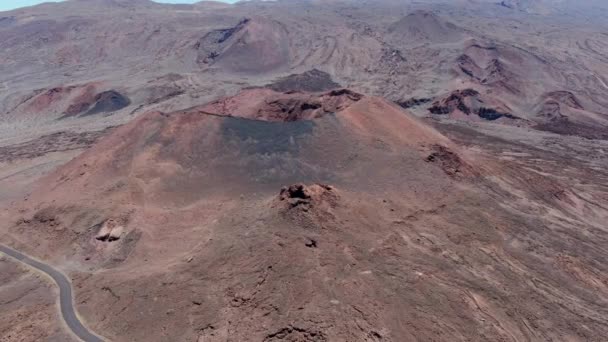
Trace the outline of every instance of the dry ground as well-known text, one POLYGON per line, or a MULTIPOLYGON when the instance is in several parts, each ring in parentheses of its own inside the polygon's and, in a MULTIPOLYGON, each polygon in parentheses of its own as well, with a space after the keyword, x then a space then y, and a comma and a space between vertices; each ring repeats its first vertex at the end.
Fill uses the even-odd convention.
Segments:
MULTIPOLYGON (((0 14, 0 240, 57 266, 74 280, 77 309, 96 332, 114 341, 561 341, 602 341, 608 334, 607 222, 608 218, 608 143, 606 139, 608 96, 608 51, 604 3, 519 1, 509 8, 486 2, 365 2, 364 6, 336 1, 249 3, 232 6, 209 3, 171 6, 142 1, 71 1, 0 14), (323 91, 326 95, 278 94, 254 86, 266 86, 277 91, 323 91), (337 98, 326 91, 342 86, 352 90, 337 98), (305 187, 282 188, 299 182, 305 187)), ((65 340, 54 307, 53 288, 33 274, 0 259, 0 311, 0 332, 7 341, 65 340)))

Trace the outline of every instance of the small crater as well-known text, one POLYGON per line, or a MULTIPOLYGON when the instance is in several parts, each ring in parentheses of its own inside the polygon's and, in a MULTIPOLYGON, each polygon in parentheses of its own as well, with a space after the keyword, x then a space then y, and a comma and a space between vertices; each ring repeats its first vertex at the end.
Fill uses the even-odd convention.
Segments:
POLYGON ((432 99, 428 98, 410 98, 410 99, 403 101, 397 102, 398 105, 406 109, 419 106, 427 103, 432 101, 432 99))
POLYGON ((279 197, 280 201, 288 203, 289 208, 301 207, 304 211, 308 211, 313 205, 318 206, 325 204, 334 205, 337 199, 337 197, 332 186, 320 184, 315 184, 308 186, 299 183, 289 186, 283 187, 280 192, 279 197))

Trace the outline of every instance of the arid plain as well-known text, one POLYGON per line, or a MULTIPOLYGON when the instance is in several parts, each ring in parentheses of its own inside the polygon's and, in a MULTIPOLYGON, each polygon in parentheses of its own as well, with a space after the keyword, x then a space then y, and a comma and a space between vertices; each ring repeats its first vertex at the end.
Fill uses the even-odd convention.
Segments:
MULTIPOLYGON (((242 2, 232 5, 208 1, 187 5, 158 4, 147 0, 70 0, 0 13, 0 242, 53 265, 71 279, 77 313, 91 330, 110 341, 605 341, 608 331, 608 17, 604 1, 392 1, 287 0, 242 2)), ((61 320, 54 285, 41 275, 2 256, 0 266, 0 341, 68 341, 74 338, 61 320)))

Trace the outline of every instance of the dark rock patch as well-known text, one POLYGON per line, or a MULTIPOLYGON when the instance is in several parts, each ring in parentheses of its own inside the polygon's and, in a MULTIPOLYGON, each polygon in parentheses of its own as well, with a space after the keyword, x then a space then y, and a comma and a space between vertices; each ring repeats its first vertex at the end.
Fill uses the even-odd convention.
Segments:
POLYGON ((432 106, 428 109, 430 113, 438 115, 447 115, 459 111, 468 116, 473 114, 485 120, 492 121, 504 118, 518 120, 519 118, 507 112, 508 107, 496 100, 482 95, 477 91, 473 89, 465 89, 463 90, 457 90, 451 93, 446 97, 440 100, 434 102, 432 106))
POLYGON ((345 96, 354 101, 358 101, 364 96, 360 94, 355 92, 348 89, 337 89, 329 92, 330 97, 331 96, 345 96))
POLYGON ((70 105, 64 113, 59 119, 60 120, 71 117, 80 116, 80 117, 104 113, 108 113, 115 112, 128 106, 132 103, 129 98, 115 90, 109 90, 97 94, 97 95, 90 94, 79 99, 70 105))
POLYGON ((314 239, 307 239, 305 246, 309 248, 317 248, 317 241, 314 239))
POLYGON ((246 153, 252 155, 291 153, 297 154, 299 149, 299 142, 304 138, 312 134, 314 127, 314 122, 307 120, 288 122, 270 122, 230 117, 223 122, 221 129, 223 138, 227 141, 235 144, 246 153))
POLYGON ((465 89, 460 92, 461 95, 467 97, 474 96, 478 96, 479 94, 479 92, 473 89, 468 88, 470 89, 465 89))
POLYGON ((250 18, 244 18, 238 22, 235 26, 227 28, 210 31, 195 43, 194 47, 199 53, 197 60, 198 63, 203 64, 212 64, 220 54, 227 44, 228 40, 241 30, 250 22, 250 18))
POLYGON ((469 55, 463 54, 458 57, 456 62, 460 70, 469 77, 478 81, 480 80, 478 75, 481 74, 481 69, 469 55))
POLYGON ((448 107, 444 106, 441 106, 435 105, 431 107, 430 106, 429 111, 430 113, 438 115, 446 115, 450 113, 450 109, 448 107))
POLYGON ((302 204, 306 204, 310 203, 311 196, 307 192, 305 186, 302 184, 297 184, 287 187, 282 187, 280 194, 280 199, 289 202, 290 206, 295 207, 302 204))
POLYGON ((381 334, 375 331, 370 331, 369 335, 368 333, 368 338, 370 342, 373 341, 381 341, 383 338, 381 334))
POLYGON ((427 103, 432 101, 432 99, 428 98, 410 98, 410 99, 403 101, 397 102, 398 105, 406 109, 419 106, 427 103))
POLYGON ((94 114, 114 112, 124 108, 130 105, 130 100, 125 96, 114 90, 110 90, 98 94, 95 98, 93 106, 85 113, 81 116, 95 115, 94 114))
POLYGON ((300 74, 293 74, 280 79, 275 82, 265 86, 279 92, 295 91, 318 92, 326 91, 342 87, 341 85, 333 81, 331 77, 328 73, 315 69, 313 69, 300 74))
POLYGON ((453 111, 457 109, 468 115, 472 112, 469 106, 465 103, 465 99, 469 97, 475 97, 479 95, 479 93, 472 89, 464 89, 452 93, 446 98, 444 100, 435 102, 432 107, 429 108, 429 110, 432 114, 436 114, 443 115, 452 113, 453 111))
POLYGON ((583 138, 595 140, 608 140, 608 130, 604 127, 596 127, 574 122, 564 116, 559 116, 547 122, 538 124, 539 125, 534 126, 537 130, 555 133, 557 134, 564 135, 578 136, 583 138))
POLYGON ((269 334, 264 338, 263 342, 290 341, 315 342, 325 342, 329 340, 323 332, 294 326, 288 326, 277 331, 269 334))
POLYGON ((477 114, 480 117, 487 120, 492 121, 505 117, 511 119, 518 119, 518 118, 510 114, 504 113, 502 113, 496 110, 495 109, 482 107, 478 109, 477 114))
POLYGON ((36 212, 32 218, 32 220, 36 222, 37 223, 43 224, 52 227, 59 226, 60 222, 57 216, 55 215, 54 208, 46 208, 36 212))
MULTIPOLYGON (((306 212, 314 206, 322 206, 328 204, 331 206, 335 205, 337 200, 337 195, 335 192, 333 187, 325 184, 314 184, 309 186, 299 183, 289 186, 283 187, 279 194, 279 200, 288 204, 288 208, 293 208, 300 207, 306 212)), ((316 247, 316 242, 313 243, 316 247)))
POLYGON ((42 156, 48 153, 88 148, 101 137, 111 131, 113 126, 102 131, 75 133, 76 132, 65 131, 54 133, 40 137, 34 140, 14 145, 0 147, 0 162, 9 162, 22 159, 30 159, 42 156))
POLYGON ((4 28, 10 26, 16 22, 16 18, 12 16, 8 17, 0 17, 0 28, 4 28))
POLYGON ((502 8, 503 7, 510 9, 514 9, 514 6, 510 1, 504 0, 499 3, 499 4, 502 8))

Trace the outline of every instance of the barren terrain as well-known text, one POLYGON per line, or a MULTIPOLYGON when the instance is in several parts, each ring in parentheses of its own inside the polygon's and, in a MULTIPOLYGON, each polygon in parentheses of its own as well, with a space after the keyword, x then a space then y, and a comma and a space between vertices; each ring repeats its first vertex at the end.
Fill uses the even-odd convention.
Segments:
MULTIPOLYGON (((71 0, 0 13, 0 242, 48 262, 72 278, 77 311, 88 327, 109 341, 601 341, 608 333, 608 85, 608 9, 602 1, 329 1, 250 1, 230 5, 207 1, 191 5, 166 5, 144 0, 71 0)), ((64 341, 72 338, 60 320, 50 283, 1 258, 0 300, 2 341, 64 341)))

